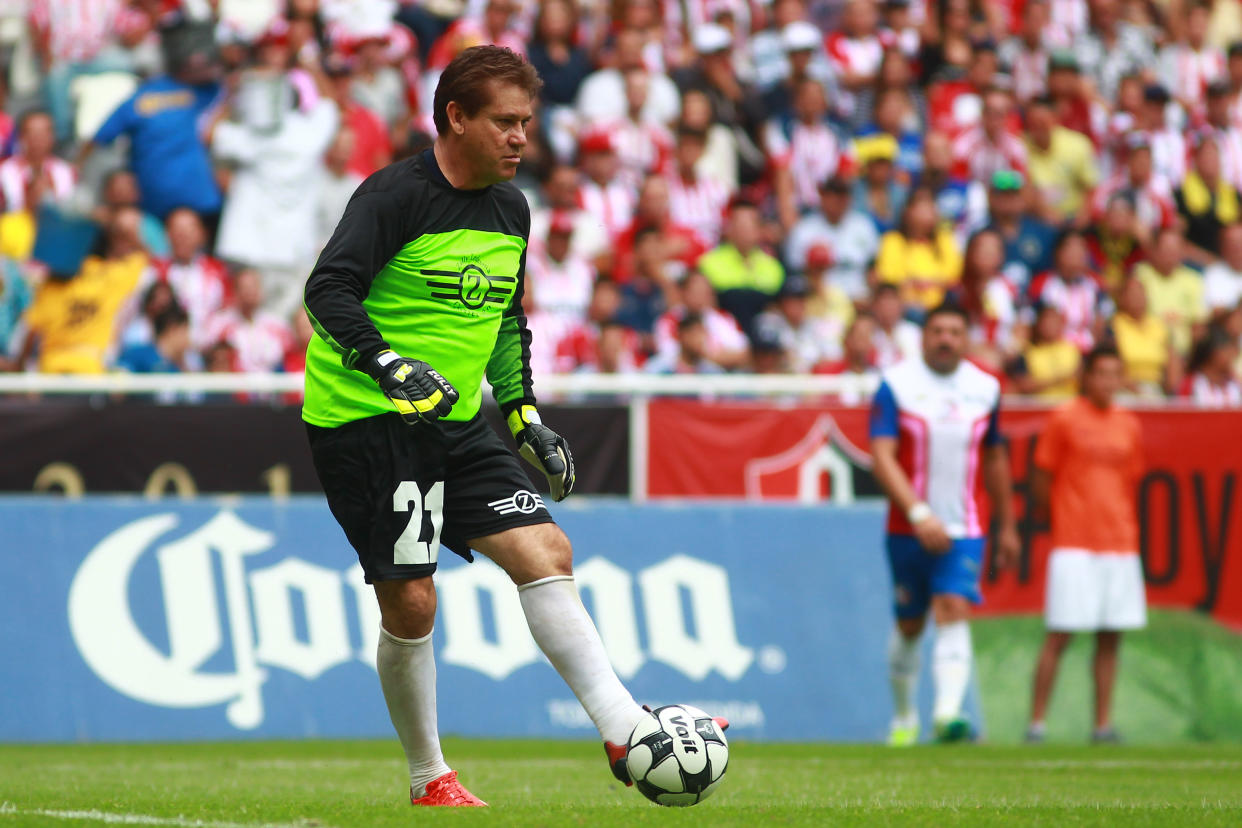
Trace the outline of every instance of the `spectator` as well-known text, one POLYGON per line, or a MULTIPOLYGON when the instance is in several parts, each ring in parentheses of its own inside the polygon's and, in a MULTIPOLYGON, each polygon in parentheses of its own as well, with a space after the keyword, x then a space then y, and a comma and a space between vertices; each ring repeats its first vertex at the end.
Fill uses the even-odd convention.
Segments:
POLYGON ((572 218, 564 214, 554 214, 551 220, 546 238, 541 244, 536 239, 528 251, 526 293, 531 295, 537 307, 544 313, 557 317, 560 327, 567 328, 584 321, 596 275, 587 261, 573 253, 571 243, 574 227, 572 218))
POLYGON ((171 286, 166 282, 157 280, 149 284, 143 292, 139 301, 137 314, 124 328, 120 336, 119 346, 123 350, 133 347, 151 345, 155 339, 154 320, 165 311, 178 304, 177 298, 171 286))
POLYGON ((635 202, 634 190, 619 178, 620 162, 610 132, 600 128, 581 134, 578 145, 578 164, 584 175, 578 189, 579 202, 582 209, 599 221, 611 241, 628 228, 632 219, 635 202))
POLYGON ((645 120, 642 114, 649 92, 650 74, 644 67, 628 70, 624 77, 627 106, 625 118, 606 124, 619 159, 621 175, 633 193, 647 175, 665 168, 672 153, 673 143, 672 135, 664 125, 645 120))
POLYGON ((795 95, 793 117, 774 120, 767 124, 765 143, 768 155, 774 164, 773 181, 781 223, 787 229, 792 228, 801 216, 813 210, 819 203, 818 188, 850 161, 844 156, 844 147, 827 115, 827 103, 822 85, 817 81, 808 78, 799 82, 795 95))
POLYGON ((582 209, 579 196, 580 175, 577 169, 569 165, 555 165, 548 170, 542 183, 542 203, 537 206, 532 204, 530 236, 534 238, 546 237, 552 216, 558 214, 569 216, 574 226, 571 244, 574 254, 592 262, 610 258, 610 241, 602 222, 582 209))
MULTIPOLYGON (((624 81, 624 72, 637 68, 648 68, 643 53, 645 37, 639 29, 623 28, 615 38, 612 64, 599 69, 587 76, 579 88, 576 105, 579 119, 583 124, 594 125, 621 119, 625 115, 626 103, 624 81)), ((666 125, 676 121, 681 111, 681 103, 678 88, 669 77, 661 72, 654 72, 650 78, 650 88, 644 112, 644 120, 666 125)))
POLYGON ((719 183, 729 195, 739 189, 739 142, 732 129, 716 120, 712 103, 705 91, 690 89, 682 97, 682 116, 678 126, 694 132, 702 132, 706 137, 701 156, 695 164, 695 169, 699 176, 719 183))
POLYGON ((178 373, 193 370, 194 355, 191 351, 189 318, 184 309, 172 303, 153 318, 153 342, 127 345, 120 353, 117 360, 117 367, 130 373, 178 373))
POLYGON ((905 205, 900 229, 888 232, 882 238, 876 261, 876 275, 879 281, 898 285, 904 302, 909 306, 928 311, 942 302, 946 291, 958 283, 961 277, 962 257, 951 229, 938 218, 932 192, 924 187, 913 191, 905 205))
POLYGON ((1184 357, 1189 354, 1191 345, 1201 334, 1207 315, 1203 279, 1199 274, 1183 264, 1184 243, 1180 232, 1174 228, 1166 228, 1157 235, 1147 261, 1136 266, 1134 272, 1146 290, 1150 311, 1163 320, 1169 330, 1172 345, 1176 353, 1184 357))
POLYGON ((857 102, 857 94, 873 83, 878 73, 883 56, 883 50, 877 31, 879 20, 874 0, 847 0, 841 15, 840 28, 830 33, 825 40, 830 62, 842 88, 842 94, 839 101, 840 111, 844 113, 852 112, 857 102))
MULTIPOLYGON (((895 45, 888 45, 885 50, 873 85, 865 88, 859 93, 857 106, 850 119, 850 126, 856 134, 865 135, 877 129, 888 132, 899 138, 902 147, 900 168, 906 169, 917 166, 909 155, 909 140, 901 140, 910 133, 923 134, 928 123, 927 100, 915 81, 909 58, 895 45), (882 112, 881 99, 889 99, 888 105, 896 114, 895 121, 882 112), (885 125, 880 124, 885 120, 890 121, 885 125)), ((890 0, 887 6, 893 5, 890 0)))
POLYGON ((836 176, 824 181, 819 188, 819 210, 803 216, 793 228, 785 242, 784 259, 794 271, 805 265, 812 249, 818 247, 825 248, 830 259, 830 267, 825 275, 828 283, 836 289, 843 291, 851 300, 862 302, 868 295, 867 272, 878 250, 879 237, 872 220, 850 207, 850 185, 846 179, 836 176))
POLYGON ((1088 230, 1085 236, 1090 252, 1092 267, 1100 274, 1102 282, 1110 292, 1116 291, 1124 279, 1144 257, 1144 250, 1139 240, 1140 234, 1147 232, 1139 227, 1139 220, 1135 212, 1133 195, 1128 190, 1117 193, 1110 198, 1102 215, 1088 230))
POLYGON ((1062 126, 1082 134, 1093 141, 1097 140, 1097 132, 1091 99, 1081 74, 1079 60, 1074 51, 1066 49, 1059 49, 1050 54, 1047 87, 1049 97, 1054 101, 1058 122, 1062 126))
POLYGON ((1087 247, 1081 232, 1071 228, 1062 231, 1056 242, 1053 252, 1053 268, 1035 278, 1028 288, 1028 300, 1033 305, 1050 305, 1060 310, 1066 338, 1074 343, 1085 353, 1100 338, 1106 321, 1113 311, 1111 300, 1097 276, 1090 271, 1087 247))
POLYGON ((1122 78, 1155 64, 1155 53, 1146 28, 1123 19, 1121 13, 1122 0, 1093 0, 1089 5, 1091 26, 1075 42, 1075 49, 1080 57, 1086 79, 1093 85, 1098 95, 1105 101, 1116 101, 1122 78))
POLYGON ((1238 380, 1235 367, 1239 354, 1239 344, 1221 329, 1213 327, 1195 345, 1190 361, 1187 380, 1181 394, 1201 406, 1211 408, 1233 408, 1242 407, 1242 385, 1238 380))
POLYGON ((830 281, 830 270, 833 264, 832 251, 825 245, 821 243, 812 246, 808 251, 801 274, 804 275, 810 286, 807 311, 810 316, 827 321, 831 321, 841 328, 847 325, 855 316, 855 304, 844 290, 830 281))
POLYGON ((778 0, 774 5, 773 14, 777 27, 756 35, 752 43, 756 56, 756 81, 763 94, 764 108, 770 117, 782 117, 791 114, 795 90, 802 81, 810 79, 823 84, 826 92, 832 75, 824 50, 824 38, 819 28, 800 19, 805 10, 801 0, 778 0), (781 59, 766 64, 757 57, 761 43, 770 39, 780 43, 771 51, 781 59))
POLYGON ((1018 326, 1017 304, 1014 288, 1003 276, 1004 251, 1003 242, 996 231, 984 229, 972 236, 964 252, 961 284, 949 295, 966 313, 969 321, 967 356, 974 363, 990 373, 1001 375, 1005 363, 1013 356, 1016 345, 1021 336, 1015 330, 1018 326))
POLYGON ((167 231, 171 252, 169 256, 155 259, 153 263, 156 277, 159 282, 167 284, 188 315, 191 341, 194 347, 201 349, 210 343, 207 330, 207 320, 231 301, 231 287, 226 266, 217 259, 206 254, 206 231, 199 216, 188 208, 179 208, 172 211, 167 218, 167 231))
POLYGON ((1095 210, 1102 211, 1116 194, 1127 193, 1131 195, 1135 204, 1137 237, 1144 246, 1151 242, 1151 230, 1170 227, 1175 223, 1176 209, 1172 196, 1172 189, 1167 179, 1155 173, 1152 164, 1152 148, 1146 135, 1136 132, 1127 136, 1124 167, 1117 173, 1098 187, 1093 197, 1095 210))
POLYGON ((904 208, 908 188, 897 179, 895 164, 899 149, 896 139, 891 135, 880 133, 856 139, 853 146, 853 154, 862 172, 854 186, 853 201, 855 208, 870 217, 879 233, 887 232, 895 227, 904 208))
POLYGON ((953 151, 960 175, 978 181, 989 181, 998 172, 1010 171, 1025 174, 1027 165, 1027 149, 1021 139, 1009 130, 1009 120, 1013 111, 1012 99, 1007 91, 994 87, 985 91, 979 124, 963 132, 953 144, 953 151))
POLYGON ((1219 234, 1224 225, 1236 223, 1242 218, 1238 205, 1242 199, 1237 188, 1223 176, 1218 142, 1208 135, 1199 135, 1193 143, 1193 165, 1175 192, 1175 203, 1183 224, 1188 258, 1200 265, 1208 265, 1216 260, 1220 253, 1219 234))
POLYGON ((544 103, 559 107, 572 107, 582 84, 591 71, 590 59, 585 50, 575 45, 578 23, 576 6, 569 0, 547 0, 540 5, 527 57, 545 83, 540 93, 544 103))
POLYGON ((279 103, 276 128, 261 125, 254 113, 249 122, 220 121, 212 128, 210 140, 215 157, 234 166, 228 198, 221 219, 216 251, 221 258, 259 270, 264 281, 263 293, 275 314, 284 319, 301 303, 302 289, 315 258, 317 197, 324 154, 332 142, 339 125, 339 112, 333 103, 323 98, 305 110, 297 104, 287 78, 258 74, 250 81, 264 89, 287 90, 279 103))
POLYGON ((1038 213, 1050 224, 1072 223, 1083 228, 1089 222, 1088 197, 1099 181, 1094 147, 1086 136, 1057 124, 1054 104, 1051 98, 1040 96, 1030 101, 1026 108, 1027 138, 1026 142, 1028 170, 1033 193, 1039 206, 1038 213))
POLYGON ((620 305, 616 313, 616 319, 639 334, 644 352, 651 353, 654 349, 654 329, 656 321, 676 300, 676 286, 669 271, 669 262, 658 233, 654 228, 646 228, 636 232, 634 246, 635 276, 620 288, 620 305))
POLYGON ((1237 307, 1242 300, 1242 223, 1234 223, 1222 228, 1220 236, 1221 259, 1208 266, 1204 274, 1204 299, 1210 314, 1217 315, 1237 307))
POLYGON ((1176 387, 1177 360, 1171 351, 1168 330, 1163 321, 1148 310, 1146 292, 1141 281, 1134 277, 1128 277, 1118 291, 1117 312, 1111 320, 1109 334, 1121 357, 1125 370, 1125 385, 1130 392, 1144 396, 1162 396, 1167 389, 1176 387))
POLYGON ((723 184, 702 174, 697 165, 705 152, 707 136, 705 131, 683 124, 678 128, 673 170, 668 177, 670 212, 673 221, 694 231, 700 245, 706 248, 716 245, 720 237, 722 213, 729 200, 729 191, 723 184))
POLYGON ((1196 138, 1209 139, 1216 141, 1220 157, 1220 174, 1234 189, 1242 189, 1242 133, 1233 110, 1237 99, 1226 82, 1220 81, 1209 86, 1207 90, 1206 121, 1197 129, 1196 138))
POLYGON ((679 279, 691 269, 707 248, 701 244, 695 232, 689 228, 673 221, 670 210, 669 182, 663 175, 650 175, 643 182, 633 220, 630 227, 617 238, 614 247, 616 265, 613 270, 614 278, 621 282, 625 282, 632 278, 634 266, 633 257, 634 243, 637 232, 644 228, 653 228, 658 232, 666 254, 673 278, 679 279))
POLYGON ((875 364, 880 370, 884 370, 906 359, 918 357, 921 353, 922 332, 920 326, 904 317, 903 306, 897 285, 881 283, 875 287, 871 303, 871 310, 876 322, 874 337, 875 364))
POLYGON ((923 162, 923 132, 912 104, 908 91, 900 88, 886 88, 877 93, 872 121, 863 126, 858 133, 863 136, 879 134, 891 135, 898 145, 898 153, 895 162, 897 180, 907 185, 921 174, 923 162))
POLYGON ((1161 78, 1181 108, 1188 114, 1198 114, 1201 109, 1203 90, 1211 83, 1224 77, 1226 69, 1224 51, 1208 42, 1209 7, 1203 2, 1191 2, 1183 25, 1177 25, 1170 30, 1176 39, 1161 50, 1159 57, 1159 70, 1161 78))
POLYGON ((350 77, 349 92, 353 100, 377 116, 387 129, 395 147, 404 140, 404 130, 410 114, 405 93, 405 85, 400 72, 388 61, 387 53, 391 29, 380 26, 357 32, 352 37, 351 49, 355 63, 350 77))
POLYGON ((715 292, 706 277, 698 271, 691 271, 681 284, 681 301, 661 316, 655 324, 655 354, 671 357, 676 353, 678 345, 678 323, 688 315, 697 315, 703 322, 707 339, 705 353, 711 361, 727 369, 743 368, 749 359, 748 340, 733 316, 717 308, 715 292))
POLYGON ((1049 4, 1044 0, 1028 0, 1022 7, 1020 23, 1017 32, 999 44, 998 57, 1002 64, 1008 66, 1014 81, 1014 91, 1017 101, 1023 105, 1047 92, 1047 76, 1048 62, 1053 46, 1055 30, 1050 24, 1049 4))
MULTIPOLYGON (((873 362, 876 322, 870 314, 862 313, 855 317, 846 330, 842 342, 842 357, 838 360, 820 363, 814 367, 814 373, 851 377, 863 380, 879 379, 879 372, 873 362)), ((859 405, 864 403, 868 396, 863 390, 862 382, 842 390, 835 398, 843 405, 859 405)))
POLYGON ((988 197, 989 227, 999 233, 1005 245, 1005 275, 1017 291, 1025 291, 1033 276, 1052 266, 1052 249, 1057 235, 1051 226, 1029 214, 1025 209, 1023 188, 1024 182, 1021 174, 1011 171, 999 171, 991 177, 988 197))
POLYGON ((677 350, 675 356, 670 356, 666 353, 653 356, 644 366, 644 372, 655 374, 716 374, 724 372, 722 368, 707 356, 708 337, 702 318, 694 314, 687 314, 677 323, 677 350))
POLYGON ((72 166, 67 162, 55 156, 53 151, 56 141, 55 128, 51 117, 46 111, 36 110, 25 113, 19 120, 17 128, 18 143, 16 152, 0 163, 0 190, 6 210, 20 210, 24 209, 27 187, 32 180, 38 179, 43 183, 42 194, 46 197, 59 201, 69 197, 75 187, 76 179, 72 166))
POLYGON ((938 214, 953 226, 959 242, 964 243, 972 231, 988 222, 988 192, 985 184, 957 175, 953 169, 952 145, 946 133, 933 131, 925 136, 923 142, 923 157, 920 173, 914 185, 929 188, 935 197, 938 214))
MULTIPOLYGON (((101 226, 107 224, 116 210, 122 207, 133 207, 141 210, 141 196, 136 176, 129 170, 122 168, 108 173, 103 180, 100 197, 100 204, 92 212, 94 218, 101 226)), ((144 246, 152 256, 167 256, 169 251, 169 242, 163 222, 150 213, 142 211, 140 235, 144 246)))
POLYGON ((6 257, 0 256, 0 371, 14 370, 18 367, 9 359, 13 355, 14 341, 23 313, 31 303, 31 290, 18 263, 6 257))
POLYGON ((350 173, 364 179, 392 161, 392 145, 387 126, 379 116, 353 98, 351 92, 353 73, 350 63, 344 58, 334 56, 325 62, 324 70, 328 80, 327 94, 337 106, 342 131, 347 131, 353 136, 346 168, 350 173))
POLYGON ((697 267, 707 278, 717 293, 721 308, 732 314, 744 331, 753 336, 752 324, 755 318, 776 295, 784 281, 784 270, 778 260, 760 248, 761 226, 759 212, 756 206, 744 201, 735 201, 729 208, 727 226, 723 242, 700 258, 697 267))
POLYGON ((347 126, 342 126, 325 153, 316 201, 316 249, 321 250, 331 237, 351 197, 365 178, 349 169, 349 162, 354 153, 355 135, 347 126))
POLYGON ((28 331, 16 362, 20 367, 37 353, 39 372, 60 374, 98 374, 104 371, 114 344, 123 312, 146 273, 149 260, 140 242, 140 211, 131 207, 117 210, 105 231, 103 255, 86 257, 79 274, 68 279, 50 278, 40 286, 25 318, 28 331))
POLYGON ((808 314, 808 301, 812 288, 807 278, 796 274, 787 278, 782 286, 772 310, 765 311, 755 318, 753 329, 757 336, 778 338, 789 357, 788 368, 797 373, 808 373, 818 364, 835 362, 842 357, 841 343, 846 327, 840 320, 832 317, 815 317, 808 314))
POLYGON ((263 310, 262 276, 255 269, 246 268, 235 273, 233 290, 235 298, 233 305, 213 314, 207 321, 207 340, 213 342, 224 342, 231 348, 233 355, 232 370, 246 373, 279 371, 289 347, 292 335, 288 325, 276 315, 263 310))
POLYGON ((1030 342, 1010 366, 1009 372, 1019 393, 1032 395, 1045 400, 1068 399, 1076 395, 1078 373, 1081 361, 1081 351, 1079 346, 1065 337, 1065 316, 1057 306, 1050 304, 1036 305, 1030 342))
POLYGON ((221 194, 216 182, 207 150, 200 136, 199 120, 215 100, 219 91, 213 77, 215 72, 206 53, 197 51, 181 57, 168 67, 168 74, 146 81, 110 115, 83 150, 83 159, 94 145, 109 145, 124 134, 130 140, 130 166, 137 178, 144 210, 162 220, 176 207, 187 206, 206 218, 212 227, 221 208, 221 194))
POLYGON ((611 280, 600 278, 595 281, 585 321, 568 332, 557 345, 556 364, 559 371, 566 372, 632 373, 642 363, 639 336, 615 319, 621 304, 620 288, 611 280))

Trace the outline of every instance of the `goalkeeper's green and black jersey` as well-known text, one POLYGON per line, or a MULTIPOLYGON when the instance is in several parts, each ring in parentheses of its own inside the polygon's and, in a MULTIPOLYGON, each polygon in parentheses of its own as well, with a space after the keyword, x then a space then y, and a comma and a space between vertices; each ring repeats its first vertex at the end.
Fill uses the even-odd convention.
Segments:
POLYGON ((305 305, 316 333, 307 350, 303 419, 316 426, 331 427, 395 410, 372 378, 355 368, 388 347, 403 356, 428 362, 457 388, 461 397, 444 420, 465 421, 475 416, 481 404, 481 382, 485 374, 503 409, 534 403, 529 362, 530 335, 521 306, 530 218, 529 206, 519 189, 506 181, 480 190, 457 190, 446 180, 430 149, 418 155, 391 165, 369 177, 354 194, 306 284, 305 305))

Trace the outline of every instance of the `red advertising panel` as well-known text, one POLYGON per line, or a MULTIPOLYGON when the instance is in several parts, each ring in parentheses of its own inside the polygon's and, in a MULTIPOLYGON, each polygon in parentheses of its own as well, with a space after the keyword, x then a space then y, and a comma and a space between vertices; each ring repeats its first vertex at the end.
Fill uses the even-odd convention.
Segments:
MULTIPOLYGON (((678 497, 850 502, 855 498, 879 493, 869 470, 866 409, 769 403, 719 404, 664 399, 649 405, 648 494, 651 498, 678 497)), ((1200 609, 1233 626, 1242 628, 1242 495, 1237 480, 1242 471, 1242 415, 1238 411, 1139 410, 1147 467, 1137 492, 1141 546, 1152 604, 1200 609)), ((1035 611, 1041 608, 1048 543, 1047 526, 1028 517, 1028 477, 1030 461, 1046 409, 1008 409, 1002 413, 1002 427, 1010 444, 1015 481, 1016 510, 1025 546, 1018 570, 998 573, 990 565, 985 576, 985 612, 1035 611)))

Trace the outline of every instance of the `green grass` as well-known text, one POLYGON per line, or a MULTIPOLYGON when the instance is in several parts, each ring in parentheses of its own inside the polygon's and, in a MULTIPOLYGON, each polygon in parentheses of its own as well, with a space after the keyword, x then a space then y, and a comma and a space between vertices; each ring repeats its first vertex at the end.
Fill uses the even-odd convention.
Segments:
POLYGON ((1223 745, 1168 748, 1008 747, 994 746, 928 747, 894 750, 873 746, 735 744, 725 782, 711 799, 692 809, 661 809, 610 780, 599 746, 583 742, 495 742, 447 740, 445 751, 470 788, 493 804, 487 811, 412 809, 402 799, 400 750, 394 742, 323 742, 123 746, 9 746, 0 749, 0 826, 101 825, 104 820, 63 818, 70 812, 92 810, 150 825, 406 826, 416 821, 506 825, 628 826, 635 825, 869 825, 918 826, 1013 824, 1058 826, 1101 825, 1242 825, 1242 747, 1223 745))
MULTIPOLYGON (((1152 611, 1148 629, 1124 636, 1119 677, 1115 693, 1114 719, 1123 736, 1132 744, 1152 745, 1219 740, 1242 742, 1242 638, 1197 612, 1152 611)), ((1028 716, 1032 670, 1044 633, 1039 617, 1009 617, 976 621, 973 625, 977 673, 989 743, 1012 744, 1021 741, 1028 716)), ((1064 655, 1047 722, 1049 741, 1082 744, 1091 730, 1091 638, 1079 635, 1064 655)))

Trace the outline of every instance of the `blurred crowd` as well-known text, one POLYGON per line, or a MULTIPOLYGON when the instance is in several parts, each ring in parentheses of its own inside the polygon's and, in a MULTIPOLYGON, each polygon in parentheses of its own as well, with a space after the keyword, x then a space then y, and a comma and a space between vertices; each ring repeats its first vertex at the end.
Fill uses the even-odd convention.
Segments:
POLYGON ((1242 406, 1242 2, 1234 0, 380 0, 0 0, 0 201, 0 367, 62 373, 300 370, 311 329, 299 303, 304 280, 354 189, 369 173, 427 147, 434 137, 430 106, 439 71, 464 47, 493 42, 526 54, 546 82, 517 182, 533 205, 526 294, 535 374, 578 372, 873 374, 918 351, 920 316, 943 300, 956 301, 971 318, 969 357, 1015 392, 1051 399, 1074 394, 1080 358, 1095 342, 1112 341, 1124 356, 1130 393, 1145 397, 1180 396, 1207 406, 1242 406))

